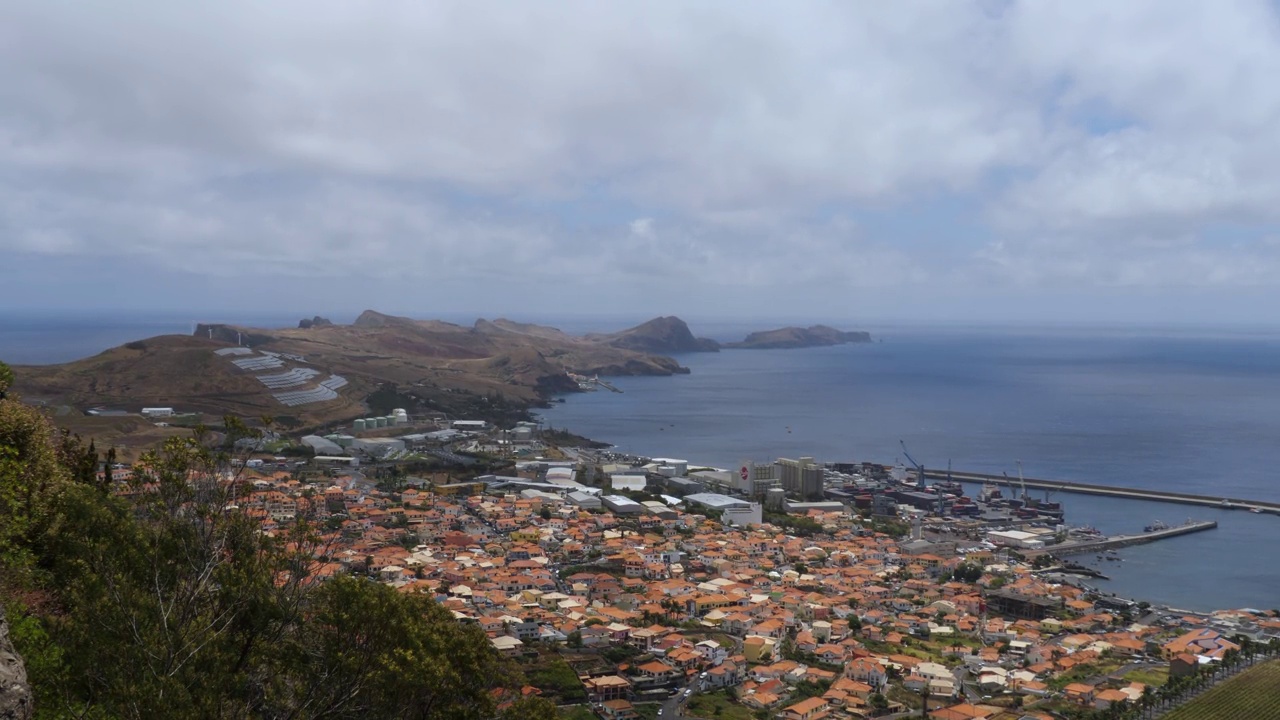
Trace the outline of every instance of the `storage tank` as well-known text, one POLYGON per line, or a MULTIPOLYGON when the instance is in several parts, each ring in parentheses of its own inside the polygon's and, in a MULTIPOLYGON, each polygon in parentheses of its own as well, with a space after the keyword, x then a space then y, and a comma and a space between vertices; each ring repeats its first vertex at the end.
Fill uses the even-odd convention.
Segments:
POLYGON ((353 424, 353 429, 357 432, 364 431, 366 428, 366 420, 362 418, 363 419, 356 419, 353 424))
POLYGON ((387 425, 385 416, 380 416, 375 418, 374 417, 375 427, 378 428, 385 428, 387 425))
POLYGON ((354 442, 355 438, 351 435, 342 434, 334 437, 333 440, 336 444, 343 448, 350 448, 354 442))

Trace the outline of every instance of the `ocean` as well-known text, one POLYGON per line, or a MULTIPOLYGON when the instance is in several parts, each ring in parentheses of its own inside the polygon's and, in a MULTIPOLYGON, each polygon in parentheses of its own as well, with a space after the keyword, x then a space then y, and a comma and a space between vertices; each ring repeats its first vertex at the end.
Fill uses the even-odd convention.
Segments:
MULTIPOLYGON (((737 351, 679 356, 691 375, 614 378, 622 393, 578 393, 540 413, 543 420, 641 455, 681 457, 698 464, 735 468, 741 461, 810 455, 822 461, 902 462, 901 440, 926 467, 1015 474, 1019 459, 1029 476, 1280 501, 1280 332, 1121 328, 944 328, 870 326, 876 343, 796 350, 737 351)), ((1219 529, 1119 551, 1123 562, 1096 562, 1113 580, 1097 582, 1105 591, 1193 610, 1280 606, 1280 571, 1267 549, 1280 544, 1280 517, 1150 502, 1060 494, 1070 525, 1092 525, 1108 533, 1135 531, 1156 520, 1215 519, 1219 529)), ((164 333, 191 333, 194 321, 183 316, 0 316, 0 359, 13 364, 60 362, 90 355, 124 342, 164 333)), ((696 334, 736 340, 761 323, 693 324, 696 334)), ((295 326, 296 317, 250 316, 199 319, 268 327, 295 326)), ((625 328, 630 322, 574 319, 551 323, 571 332, 625 328)))
MULTIPOLYGON (((682 457, 694 463, 733 468, 748 459, 761 461, 808 455, 823 461, 903 462, 902 440, 915 459, 928 467, 1015 474, 1020 459, 1028 476, 1280 501, 1280 333, 1077 328, 1065 330, 873 328, 877 343, 826 348, 739 351, 679 356, 692 374, 667 378, 616 378, 621 394, 599 392, 573 395, 540 415, 546 423, 615 444, 621 450, 647 456, 682 457)), ((1094 526, 1109 533, 1138 531, 1156 519, 1172 524, 1191 518, 1218 520, 1216 530, 1119 551, 1122 561, 1096 563, 1112 580, 1095 583, 1108 592, 1192 610, 1280 606, 1280 571, 1265 549, 1280 543, 1280 516, 1158 503, 1061 494, 1069 524, 1094 526)))

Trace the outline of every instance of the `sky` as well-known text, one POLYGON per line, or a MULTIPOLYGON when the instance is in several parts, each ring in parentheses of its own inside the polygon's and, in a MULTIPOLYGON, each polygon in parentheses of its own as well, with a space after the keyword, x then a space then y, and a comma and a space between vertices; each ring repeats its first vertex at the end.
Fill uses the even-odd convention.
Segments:
POLYGON ((292 0, 179 3, 157 0, 6 0, 0 10, 0 306, 13 310, 148 309, 354 313, 367 307, 417 316, 591 314, 904 319, 945 322, 1270 322, 1280 299, 1280 7, 1248 0, 766 2, 476 2, 292 0))

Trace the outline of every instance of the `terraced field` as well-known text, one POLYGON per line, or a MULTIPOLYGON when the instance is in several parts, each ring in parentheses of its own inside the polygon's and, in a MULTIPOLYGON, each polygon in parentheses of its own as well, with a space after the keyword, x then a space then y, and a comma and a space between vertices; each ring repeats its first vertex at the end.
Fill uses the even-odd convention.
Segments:
POLYGON ((1212 689, 1189 703, 1164 716, 1164 720, 1280 720, 1280 661, 1274 661, 1253 668, 1212 689))

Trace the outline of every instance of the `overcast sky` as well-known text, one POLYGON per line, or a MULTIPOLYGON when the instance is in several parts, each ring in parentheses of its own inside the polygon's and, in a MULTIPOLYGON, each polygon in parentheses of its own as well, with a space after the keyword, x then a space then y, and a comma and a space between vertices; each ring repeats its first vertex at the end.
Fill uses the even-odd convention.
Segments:
POLYGON ((420 315, 659 314, 938 320, 1269 321, 1280 304, 1280 18, 1272 3, 1226 0, 839 2, 508 2, 222 0, 216 3, 7 0, 0 8, 0 306, 355 312, 367 307, 420 315))

